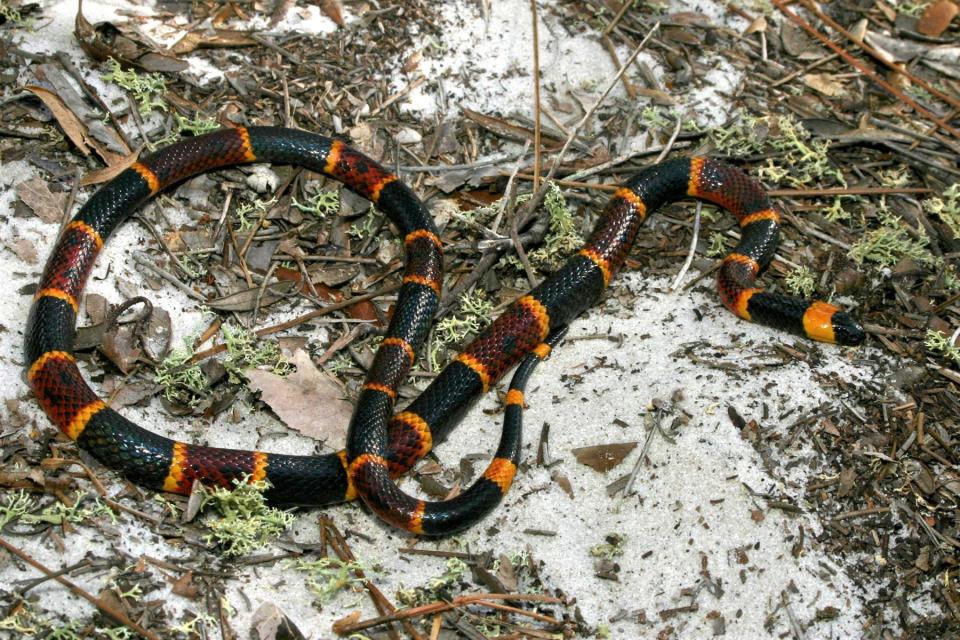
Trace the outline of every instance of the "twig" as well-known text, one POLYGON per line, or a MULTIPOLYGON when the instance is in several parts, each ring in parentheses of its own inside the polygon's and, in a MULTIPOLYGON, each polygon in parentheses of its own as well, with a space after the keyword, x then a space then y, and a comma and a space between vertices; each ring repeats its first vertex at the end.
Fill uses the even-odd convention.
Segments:
MULTIPOLYGON (((355 562, 356 559, 345 538, 329 516, 321 516, 320 525, 328 544, 342 562, 355 562)), ((395 612, 396 608, 377 587, 366 576, 362 569, 356 569, 353 574, 362 581, 379 613, 383 615, 389 615, 395 612)), ((415 640, 423 640, 421 636, 407 619, 400 621, 408 635, 415 640)), ((388 629, 392 637, 398 637, 392 625, 388 629)))
POLYGON ((560 598, 535 594, 489 594, 471 594, 458 597, 449 602, 437 602, 396 612, 388 616, 382 616, 354 623, 349 623, 344 620, 334 624, 334 631, 340 635, 346 635, 395 621, 431 615, 471 605, 478 605, 485 606, 489 600, 502 600, 536 602, 551 604, 556 604, 561 602, 560 598))
POLYGON ((622 77, 645 48, 647 43, 654 33, 659 30, 660 22, 658 21, 653 25, 628 59, 621 67, 589 111, 572 128, 562 148, 553 161, 547 180, 551 180, 562 162, 566 153, 579 131, 593 115, 622 77))
POLYGON ((689 251, 683 265, 677 275, 674 281, 670 286, 668 290, 672 292, 677 288, 691 266, 696 250, 699 234, 701 219, 702 201, 698 200, 695 210, 695 215, 693 223, 693 233, 689 251))
POLYGON ((941 91, 918 76, 912 74, 903 67, 896 65, 878 51, 850 32, 822 11, 811 0, 801 0, 801 4, 815 15, 828 26, 844 36, 876 60, 896 73, 906 76, 911 82, 919 85, 927 91, 955 108, 960 108, 960 100, 941 91))
MULTIPOLYGON (((307 313, 285 322, 255 330, 254 333, 257 338, 289 329, 314 319, 348 307, 354 304, 375 298, 395 291, 400 288, 401 284, 389 284, 372 292, 347 299, 307 313)), ((220 353, 226 350, 226 344, 219 344, 201 352, 196 353, 185 366, 191 366, 206 358, 220 353)))
POLYGON ((189 297, 202 302, 207 302, 204 297, 189 287, 174 275, 162 269, 153 263, 147 255, 139 251, 135 251, 131 254, 133 259, 136 263, 156 276, 171 283, 179 290, 189 297))
POLYGON ((655 165, 661 162, 671 150, 682 128, 682 118, 677 117, 676 125, 670 138, 654 162, 655 165))
POLYGON ((426 78, 422 76, 420 76, 406 86, 405 88, 389 97, 379 106, 371 111, 368 117, 372 117, 375 116, 398 100, 406 95, 418 87, 425 82, 426 78))
POLYGON ((941 128, 949 132, 955 137, 960 138, 960 131, 951 126, 891 84, 878 74, 859 61, 850 54, 788 8, 784 0, 772 0, 773 4, 792 21, 839 55, 849 64, 900 100, 911 107, 919 114, 934 122, 941 128))
POLYGON ((111 619, 150 640, 160 640, 159 636, 141 626, 132 620, 124 613, 101 599, 94 596, 71 581, 48 568, 15 546, 0 537, 0 546, 47 576, 65 586, 73 593, 89 602, 111 619))

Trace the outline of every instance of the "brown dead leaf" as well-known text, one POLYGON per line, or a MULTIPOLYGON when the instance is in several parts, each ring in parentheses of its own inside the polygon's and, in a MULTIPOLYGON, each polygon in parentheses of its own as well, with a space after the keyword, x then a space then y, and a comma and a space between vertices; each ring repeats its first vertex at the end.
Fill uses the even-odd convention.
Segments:
POLYGON ((323 13, 340 27, 344 27, 345 23, 343 17, 343 8, 340 0, 321 0, 319 7, 323 13))
POLYGON ((187 62, 156 51, 151 41, 136 30, 137 22, 133 21, 116 25, 110 22, 101 22, 93 25, 82 14, 82 0, 78 5, 74 28, 74 34, 82 49, 96 61, 101 62, 113 57, 125 67, 135 67, 142 70, 175 73, 185 71, 189 66, 187 62))
POLYGON ((571 450, 578 462, 587 466, 599 472, 605 472, 619 465, 630 452, 637 446, 637 442, 605 444, 579 448, 571 450))
POLYGON ((87 128, 82 122, 66 105, 57 94, 42 87, 29 85, 24 88, 37 96, 50 110, 66 135, 84 155, 90 155, 91 150, 87 143, 87 128))
POLYGON ((264 291, 257 287, 247 289, 212 300, 207 303, 210 308, 221 311, 233 311, 237 312, 250 311, 256 307, 259 299, 259 307, 263 308, 273 304, 284 298, 287 293, 295 287, 293 282, 280 282, 271 285, 264 291))
POLYGON ((306 351, 297 349, 290 360, 297 370, 284 378, 270 372, 253 369, 246 371, 249 389, 260 392, 261 397, 287 426, 309 437, 320 440, 327 440, 337 445, 344 442, 353 407, 351 403, 343 399, 343 391, 332 377, 317 368, 306 351))
POLYGON ((187 33, 170 48, 171 52, 178 55, 190 53, 197 49, 210 48, 233 48, 257 45, 256 41, 245 33, 229 29, 200 29, 187 33))
POLYGON ((651 99, 655 104, 665 106, 672 106, 677 104, 676 100, 672 98, 669 94, 662 90, 643 87, 636 87, 637 95, 651 99))
POLYGON ((104 332, 100 346, 101 352, 116 365, 121 372, 128 373, 141 356, 142 350, 137 339, 135 322, 122 325, 114 323, 110 330, 104 332))
MULTIPOLYGON (((361 611, 354 611, 333 623, 332 630, 336 633, 341 634, 342 630, 353 625, 361 619, 361 611)), ((263 638, 258 640, 264 640, 263 638)))
POLYGON ((255 612, 251 620, 251 637, 255 640, 305 640, 305 637, 292 621, 272 602, 264 602, 255 612))
POLYGON ((509 593, 513 593, 518 591, 519 587, 517 576, 509 557, 505 554, 501 554, 498 559, 499 563, 496 574, 496 576, 504 588, 504 592, 509 593))
POLYGON ((920 18, 917 24, 917 31, 922 34, 934 37, 939 37, 949 27, 952 20, 960 13, 960 9, 955 2, 948 0, 940 0, 929 5, 920 18))
POLYGON ((83 176, 80 182, 80 186, 85 186, 101 184, 111 180, 122 172, 136 162, 141 151, 142 147, 135 150, 126 156, 106 167, 89 172, 83 176))
POLYGON ((19 238, 10 243, 9 247, 14 254, 24 262, 28 264, 36 264, 38 260, 37 250, 34 244, 29 240, 25 238, 19 238))
POLYGON ((193 580, 193 574, 189 570, 173 582, 172 591, 175 594, 192 600, 197 598, 199 594, 199 587, 193 580))
POLYGON ((553 471, 551 474, 551 478, 570 498, 574 498, 574 494, 571 482, 567 476, 558 471, 553 471))
POLYGON ((843 83, 835 79, 832 74, 824 73, 813 73, 802 76, 803 82, 808 86, 826 96, 831 97, 837 97, 843 95, 845 91, 843 83))
POLYGON ((372 321, 378 321, 378 316, 376 307, 370 300, 365 300, 354 304, 347 308, 348 315, 354 319, 372 321))
POLYGON ((39 218, 49 224, 59 223, 63 216, 63 209, 66 197, 62 194, 55 194, 51 192, 45 181, 38 177, 19 183, 15 188, 15 192, 22 202, 39 218))

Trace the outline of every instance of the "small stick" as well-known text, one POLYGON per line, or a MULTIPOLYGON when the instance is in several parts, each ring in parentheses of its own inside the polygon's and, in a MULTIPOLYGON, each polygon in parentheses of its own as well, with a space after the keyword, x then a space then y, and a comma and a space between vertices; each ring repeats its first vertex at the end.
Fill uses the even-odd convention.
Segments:
POLYGON ((678 116, 675 128, 670 138, 665 146, 654 162, 655 165, 661 162, 671 150, 682 128, 682 119, 678 116))
POLYGON ((389 97, 378 107, 371 111, 368 117, 372 117, 375 116, 401 98, 405 96, 425 82, 426 78, 424 76, 420 76, 399 92, 389 97))
MULTIPOLYGON (((789 19, 842 57, 845 61, 874 82, 903 102, 909 105, 919 114, 933 122, 942 129, 949 132, 955 137, 960 138, 960 131, 951 126, 891 84, 878 74, 870 69, 799 16, 788 8, 785 0, 772 0, 773 4, 789 19)), ((813 12, 818 12, 814 7, 813 12)), ((805 7, 809 3, 804 2, 805 7)))
MULTIPOLYGON (((329 516, 321 516, 321 527, 324 531, 328 544, 341 561, 350 562, 355 562, 356 559, 345 538, 329 516)), ((388 615, 395 612, 396 608, 386 597, 366 576, 362 569, 354 570, 355 577, 362 580, 377 610, 383 615, 388 615)), ((416 640, 423 640, 421 636, 407 619, 400 622, 410 636, 416 640)), ((391 625, 388 629, 392 637, 399 637, 391 625)))
POLYGON ((206 302, 205 298, 194 291, 174 275, 162 269, 154 264, 147 255, 139 251, 135 251, 131 254, 133 259, 136 263, 156 276, 171 283, 179 290, 189 297, 202 302, 206 302))
POLYGON ((59 576, 65 575, 77 569, 88 566, 93 563, 88 559, 84 559, 76 563, 65 567, 48 575, 23 582, 21 586, 16 591, 22 596, 35 587, 59 576))
POLYGON ((691 266, 696 250, 699 234, 701 219, 702 202, 698 200, 695 211, 695 215, 693 223, 693 233, 690 248, 684 263, 674 281, 670 286, 668 290, 672 292, 677 288, 691 266))
POLYGON ((62 220, 58 235, 62 234, 63 230, 65 229, 71 218, 70 213, 73 208, 78 190, 80 185, 82 173, 78 166, 74 173, 74 178, 72 182, 71 190, 64 204, 62 220))
POLYGON ((918 76, 912 74, 904 68, 896 65, 885 56, 846 29, 822 11, 810 0, 801 0, 801 4, 813 13, 828 26, 844 36, 876 60, 896 73, 904 75, 912 82, 919 85, 932 94, 955 108, 960 108, 960 100, 937 89, 918 76))
POLYGON ((354 623, 343 622, 334 624, 334 631, 340 635, 346 635, 395 621, 431 615, 475 604, 482 605, 487 605, 489 600, 505 600, 535 602, 554 604, 562 602, 559 598, 536 594, 504 594, 488 593, 486 594, 472 594, 458 597, 448 603, 440 601, 396 612, 389 616, 383 616, 354 623))
MULTIPOLYGON (((258 338, 289 329, 314 319, 363 301, 369 300, 395 291, 400 288, 401 284, 390 284, 367 294, 356 296, 350 298, 307 313, 285 322, 255 330, 254 333, 258 338)), ((206 358, 226 350, 226 344, 219 344, 201 352, 196 353, 186 366, 190 366, 206 358)))
POLYGON ((0 546, 47 576, 65 586, 72 592, 89 602, 111 619, 150 640, 160 640, 159 636, 141 626, 132 620, 124 613, 101 599, 94 596, 71 581, 51 570, 15 546, 0 537, 0 546))

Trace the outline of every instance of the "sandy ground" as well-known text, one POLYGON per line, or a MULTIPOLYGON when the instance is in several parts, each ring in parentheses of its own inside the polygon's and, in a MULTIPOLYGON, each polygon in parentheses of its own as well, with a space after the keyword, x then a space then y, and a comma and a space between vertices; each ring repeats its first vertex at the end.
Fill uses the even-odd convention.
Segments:
MULTIPOLYGON (((762 498, 790 496, 802 508, 813 453, 794 446, 765 466, 758 453, 730 422, 728 406, 766 430, 787 431, 794 418, 821 405, 836 406, 844 397, 837 387, 823 385, 825 374, 853 383, 873 376, 872 354, 821 346, 817 364, 797 362, 752 373, 740 373, 693 362, 678 349, 703 341, 696 353, 707 361, 772 362, 771 345, 795 340, 739 321, 721 308, 708 282, 683 293, 667 293, 665 281, 630 272, 618 279, 606 303, 575 323, 568 340, 538 372, 530 386, 524 468, 504 504, 491 517, 456 540, 420 543, 425 548, 488 550, 506 555, 528 551, 541 563, 545 583, 577 598, 577 605, 590 625, 608 625, 611 638, 653 637, 669 624, 681 638, 710 637, 719 611, 729 638, 780 636, 790 633, 790 616, 809 624, 818 609, 837 607, 838 618, 809 627, 806 638, 855 637, 861 633, 861 603, 872 596, 846 577, 841 559, 825 557, 814 540, 820 524, 809 514, 785 515, 762 498), (604 475, 577 463, 570 449, 595 444, 646 440, 645 418, 654 399, 669 401, 677 390, 682 396, 668 420, 684 413, 690 420, 676 430, 674 444, 655 434, 636 482, 636 496, 609 498, 604 487, 634 467, 640 446, 618 467, 604 475), (596 578, 590 550, 612 532, 626 537, 618 582, 596 578), (551 453, 560 462, 549 470, 533 466, 542 423, 551 424, 551 453), (699 608, 662 621, 659 611, 693 604, 699 608), (570 478, 572 499, 549 476, 557 471, 570 478), (576 339, 600 334, 623 335, 623 346, 606 339, 576 339), (806 538, 798 558, 791 551, 803 528, 806 538), (553 531, 552 537, 522 533, 528 527, 553 531), (628 291, 638 297, 625 308, 618 300, 628 291), (623 611, 632 612, 618 622, 608 622, 623 611)), ((31 297, 15 293, 37 279, 56 232, 55 226, 11 216, 12 186, 39 173, 25 162, 0 166, 0 245, 24 237, 36 244, 41 262, 27 265, 7 250, 0 251, 7 300, 0 307, 0 389, 4 398, 30 398, 22 377, 22 333, 31 297)), ((242 639, 248 637, 250 615, 262 602, 275 602, 312 638, 331 638, 330 623, 358 608, 373 616, 368 600, 347 592, 319 608, 298 573, 280 565, 242 569, 241 578, 230 582, 229 600, 237 613, 232 623, 242 639)), ((328 509, 340 528, 360 530, 370 539, 352 538, 351 544, 385 593, 420 584, 443 572, 443 560, 396 554, 410 539, 384 528, 356 505, 328 509)), ((16 542, 50 567, 61 567, 86 556, 107 557, 122 553, 132 564, 141 553, 174 560, 186 554, 126 515, 106 535, 83 525, 67 538, 66 552, 58 552, 47 538, 18 537, 16 542)), ((241 424, 185 422, 165 415, 156 403, 144 410, 125 410, 126 415, 153 430, 216 445, 304 451, 311 445, 298 437, 273 437, 285 428, 267 413, 250 414, 241 424)), ((503 56, 494 68, 505 69, 527 58, 524 46, 502 47, 492 38, 523 42, 529 29, 525 2, 503 3, 487 29, 480 28, 463 1, 448 10, 451 63, 468 53, 503 56)), ((584 38, 561 42, 548 18, 541 35, 554 75, 546 78, 555 87, 610 76, 599 44, 584 38), (595 64, 585 71, 574 62, 592 54, 595 64)), ((118 282, 147 291, 145 281, 129 260, 129 252, 147 239, 141 229, 130 225, 120 230, 96 266, 88 288, 119 302, 118 282)), ((480 411, 495 407, 490 398, 481 403, 437 452, 443 463, 455 466, 464 454, 489 454, 500 430, 498 420, 480 411)), ((55 20, 27 38, 30 48, 67 50, 86 68, 90 68, 70 38, 73 8, 66 2, 46 13, 55 20)), ((448 98, 481 110, 508 112, 510 105, 529 104, 527 80, 479 96, 447 84, 448 98)), ((201 323, 195 305, 173 289, 149 292, 152 300, 172 313, 178 333, 186 336, 201 323)), ((91 608, 51 582, 33 590, 42 609, 87 617, 91 608)), ((291 537, 301 542, 316 542, 316 512, 300 513, 291 537)), ((122 2, 86 2, 84 8, 90 21, 112 17, 122 2)), ((4 558, 0 563, 0 584, 36 576, 4 558)), ((167 607, 177 619, 189 619, 195 604, 169 593, 167 607)), ((414 94, 407 108, 430 112, 431 96, 414 94)), ((90 573, 75 580, 96 593, 105 576, 90 573)), ((28 400, 24 410, 46 425, 41 412, 28 400)), ((483 86, 484 76, 474 76, 474 86, 483 86)), ((176 224, 183 213, 167 212, 176 224)), ((326 339, 322 332, 310 337, 319 343, 326 339)))

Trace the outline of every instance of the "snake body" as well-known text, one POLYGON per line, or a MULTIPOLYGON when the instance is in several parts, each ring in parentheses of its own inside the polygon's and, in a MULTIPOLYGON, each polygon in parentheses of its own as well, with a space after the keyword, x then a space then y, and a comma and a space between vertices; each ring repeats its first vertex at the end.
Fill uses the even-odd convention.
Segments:
POLYGON ((822 341, 854 346, 864 341, 864 332, 851 316, 830 304, 769 293, 754 286, 758 274, 770 263, 777 244, 780 218, 760 185, 738 169, 703 156, 672 160, 642 170, 614 193, 586 244, 563 267, 512 304, 445 368, 424 392, 399 413, 394 410, 397 391, 421 349, 439 301, 442 278, 442 245, 427 209, 402 181, 371 159, 336 140, 298 130, 269 127, 237 127, 185 139, 136 162, 93 195, 64 229, 47 263, 30 313, 25 336, 26 376, 42 408, 57 427, 102 462, 137 483, 163 491, 188 494, 195 480, 224 487, 244 478, 269 481, 268 500, 281 505, 326 505, 359 497, 386 522, 418 534, 443 535, 467 528, 495 507, 511 485, 519 462, 524 385, 531 371, 561 337, 570 321, 596 303, 621 267, 645 216, 664 204, 692 195, 727 208, 739 221, 742 236, 736 248, 722 261, 717 279, 722 304, 742 318, 822 341), (399 230, 407 253, 404 274, 393 315, 358 398, 344 451, 323 456, 298 456, 200 446, 168 439, 143 429, 109 407, 85 382, 72 355, 80 298, 94 262, 110 234, 144 202, 160 191, 206 170, 252 162, 294 164, 331 177, 377 205, 399 230), (446 437, 472 402, 520 363, 507 395, 504 430, 495 457, 478 481, 454 499, 428 503, 404 494, 393 481, 446 437))

